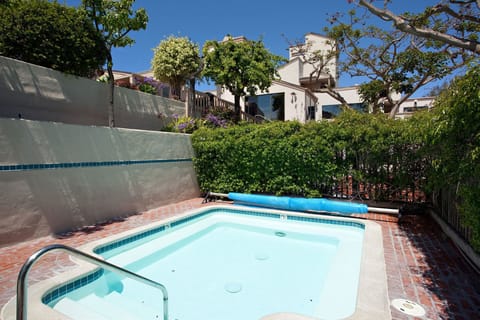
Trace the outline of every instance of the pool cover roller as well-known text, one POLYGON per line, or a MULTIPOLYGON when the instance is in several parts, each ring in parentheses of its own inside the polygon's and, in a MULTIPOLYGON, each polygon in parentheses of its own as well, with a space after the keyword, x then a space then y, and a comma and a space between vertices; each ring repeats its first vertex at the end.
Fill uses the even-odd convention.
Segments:
POLYGON ((321 198, 308 198, 284 197, 265 195, 260 195, 240 193, 236 193, 232 192, 227 194, 223 193, 208 192, 205 198, 204 202, 207 202, 209 197, 221 197, 228 198, 238 204, 287 210, 309 212, 313 213, 318 212, 346 214, 362 214, 371 213, 396 214, 400 218, 402 214, 399 209, 394 208, 374 207, 367 206, 366 204, 357 203, 346 201, 340 201, 321 198))
POLYGON ((363 214, 368 213, 369 209, 367 205, 358 203, 339 201, 332 200, 321 198, 305 198, 285 197, 237 193, 228 193, 228 198, 232 200, 236 203, 248 205, 273 208, 286 210, 299 211, 311 211, 328 212, 346 214, 363 214))

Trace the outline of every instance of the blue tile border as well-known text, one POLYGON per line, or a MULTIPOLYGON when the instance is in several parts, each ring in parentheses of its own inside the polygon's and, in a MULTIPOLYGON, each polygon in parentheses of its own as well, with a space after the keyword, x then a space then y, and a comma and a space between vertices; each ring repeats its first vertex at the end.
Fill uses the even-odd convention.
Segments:
POLYGON ((121 240, 105 245, 98 247, 94 249, 94 253, 101 255, 101 254, 106 252, 117 248, 128 244, 135 241, 142 239, 156 233, 158 233, 165 230, 167 226, 164 225, 145 231, 121 240))
POLYGON ((95 271, 90 273, 87 275, 75 280, 66 283, 50 291, 42 297, 42 301, 44 304, 48 304, 53 301, 67 294, 88 284, 93 282, 101 277, 104 273, 104 269, 100 268, 95 271))
MULTIPOLYGON (((338 220, 327 219, 318 217, 312 217, 296 216, 285 214, 262 212, 251 210, 242 210, 226 208, 211 208, 197 214, 174 221, 167 226, 174 227, 200 218, 209 214, 213 214, 218 212, 230 214, 237 214, 268 218, 281 219, 284 215, 287 220, 308 222, 338 225, 356 227, 356 228, 365 229, 365 225, 364 224, 352 221, 338 220)), ((160 232, 164 231, 168 228, 165 224, 160 226, 117 241, 95 248, 94 252, 100 255, 106 252, 120 247, 160 232)))
MULTIPOLYGON (((157 233, 163 232, 172 227, 178 226, 200 218, 207 215, 216 213, 237 214, 278 219, 287 219, 287 220, 326 224, 348 226, 365 230, 365 225, 354 221, 339 220, 335 220, 318 217, 294 216, 287 213, 276 213, 262 212, 251 210, 242 210, 227 208, 210 208, 196 214, 174 221, 169 224, 162 225, 108 244, 100 246, 94 249, 95 253, 100 255, 106 252, 145 238, 157 233)), ((101 268, 78 279, 66 283, 50 291, 42 297, 42 303, 48 304, 55 300, 100 278, 104 273, 104 269, 101 268)))
POLYGON ((129 160, 121 161, 123 160, 113 161, 88 162, 84 162, 52 163, 36 164, 27 164, 5 165, 0 165, 0 171, 27 171, 31 170, 52 169, 70 168, 93 167, 122 166, 130 165, 147 164, 165 163, 186 162, 192 162, 192 158, 180 158, 178 159, 164 159, 142 160, 129 160))
POLYGON ((309 222, 320 223, 338 225, 349 226, 359 228, 364 230, 365 229, 365 225, 364 224, 352 221, 339 220, 335 220, 320 218, 309 217, 297 216, 290 216, 286 215, 288 220, 299 221, 309 222))

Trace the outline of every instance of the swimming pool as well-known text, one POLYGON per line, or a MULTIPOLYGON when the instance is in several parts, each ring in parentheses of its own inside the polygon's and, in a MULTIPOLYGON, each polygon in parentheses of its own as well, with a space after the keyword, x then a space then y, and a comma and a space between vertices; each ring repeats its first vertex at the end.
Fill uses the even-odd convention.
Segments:
MULTIPOLYGON (((378 241, 379 227, 371 222, 348 219, 330 218, 280 211, 223 206, 210 208, 186 214, 182 217, 118 236, 113 239, 89 244, 84 250, 95 252, 111 262, 165 285, 169 294, 169 319, 187 320, 200 319, 272 319, 286 313, 301 315, 308 319, 354 319, 369 314, 377 316, 382 312, 388 311, 382 319, 389 318, 385 279, 384 263, 377 263, 378 253, 369 254, 372 240, 378 241)), ((90 268, 88 274, 83 273, 43 292, 41 299, 45 305, 74 319, 162 319, 162 293, 136 282, 102 270, 90 268)), ((380 256, 383 261, 383 248, 380 256)))

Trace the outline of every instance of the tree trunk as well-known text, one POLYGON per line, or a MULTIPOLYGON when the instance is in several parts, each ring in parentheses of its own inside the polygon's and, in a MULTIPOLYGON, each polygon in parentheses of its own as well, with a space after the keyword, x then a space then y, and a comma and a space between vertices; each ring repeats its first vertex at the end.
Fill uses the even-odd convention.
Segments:
POLYGON ((240 120, 241 107, 240 104, 240 95, 234 95, 234 102, 235 122, 239 122, 240 120))
POLYGON ((325 88, 323 88, 318 91, 319 92, 326 93, 330 96, 336 100, 341 103, 342 107, 346 109, 351 109, 351 108, 348 103, 342 95, 338 92, 329 87, 325 88))
POLYGON ((182 100, 181 98, 182 82, 177 80, 176 80, 171 83, 171 98, 177 100, 182 100))
POLYGON ((111 128, 115 127, 114 108, 114 82, 113 67, 113 63, 111 54, 109 51, 107 58, 107 68, 109 79, 110 93, 108 111, 108 119, 109 127, 111 128))
POLYGON ((396 114, 397 114, 400 107, 400 103, 396 102, 398 103, 395 103, 389 113, 389 118, 394 119, 396 114))
POLYGON ((195 104, 195 84, 196 80, 195 78, 191 78, 190 80, 189 78, 189 85, 187 94, 186 105, 186 117, 190 117, 194 116, 195 104))

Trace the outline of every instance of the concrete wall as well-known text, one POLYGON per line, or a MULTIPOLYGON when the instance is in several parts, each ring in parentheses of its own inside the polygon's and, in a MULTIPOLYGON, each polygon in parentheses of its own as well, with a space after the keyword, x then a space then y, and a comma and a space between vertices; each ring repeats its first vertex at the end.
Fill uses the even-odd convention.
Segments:
POLYGON ((137 130, 64 124, 60 123, 0 118, 0 246, 54 233, 61 232, 107 220, 113 217, 125 216, 165 204, 196 197, 200 194, 192 162, 193 152, 189 135, 137 130))
MULTIPOLYGON (((74 124, 108 126, 109 88, 107 84, 97 82, 89 79, 72 76, 46 68, 0 56, 0 117, 9 118, 21 118, 35 120, 60 122, 74 124)), ((120 87, 115 87, 114 94, 114 103, 115 121, 117 127, 141 129, 146 130, 160 130, 167 121, 164 115, 170 116, 175 113, 181 115, 185 113, 185 103, 120 87)))

